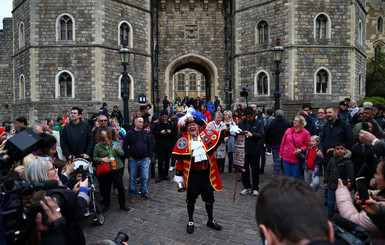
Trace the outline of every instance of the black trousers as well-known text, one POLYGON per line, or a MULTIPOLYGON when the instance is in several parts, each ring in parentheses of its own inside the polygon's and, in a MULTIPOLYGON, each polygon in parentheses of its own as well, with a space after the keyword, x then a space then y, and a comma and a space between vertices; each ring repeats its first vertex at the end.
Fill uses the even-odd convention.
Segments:
POLYGON ((166 178, 168 175, 169 166, 170 162, 171 152, 169 149, 164 149, 162 150, 157 152, 158 160, 158 173, 159 177, 166 178))
POLYGON ((126 202, 125 196, 125 192, 123 184, 123 169, 121 169, 121 171, 116 172, 112 172, 103 176, 98 177, 100 188, 101 195, 103 198, 103 204, 107 206, 111 205, 110 204, 110 196, 112 182, 114 185, 117 189, 118 191, 118 198, 119 204, 120 206, 124 206, 126 202))
POLYGON ((194 205, 199 195, 201 195, 203 201, 207 203, 214 203, 215 199, 214 198, 214 190, 211 184, 209 174, 209 170, 199 171, 194 171, 190 170, 189 178, 188 180, 187 197, 186 202, 189 204, 194 205))
POLYGON ((251 188, 254 190, 259 190, 259 171, 260 155, 245 155, 245 161, 244 166, 245 172, 242 172, 242 185, 243 183, 245 189, 251 188), (250 182, 250 169, 251 167, 252 185, 250 182))

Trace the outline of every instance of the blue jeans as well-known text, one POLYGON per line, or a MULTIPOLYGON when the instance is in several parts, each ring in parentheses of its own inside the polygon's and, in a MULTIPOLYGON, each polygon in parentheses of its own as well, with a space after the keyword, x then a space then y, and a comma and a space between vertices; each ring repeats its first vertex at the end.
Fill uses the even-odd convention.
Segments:
POLYGON ((271 148, 273 157, 274 167, 274 177, 280 176, 281 167, 282 165, 282 161, 279 157, 280 148, 271 148))
POLYGON ((147 158, 143 158, 145 159, 137 160, 133 159, 128 161, 128 170, 130 174, 130 182, 129 191, 130 197, 135 197, 137 193, 136 186, 136 177, 138 169, 140 170, 141 191, 141 196, 145 198, 148 194, 148 189, 147 191, 149 179, 149 172, 150 160, 147 158))
POLYGON ((328 215, 329 217, 333 217, 334 215, 334 211, 336 200, 335 193, 336 189, 328 188, 327 191, 328 201, 328 205, 327 209, 328 215))
POLYGON ((285 173, 285 176, 291 176, 295 178, 293 179, 299 180, 301 179, 300 172, 300 164, 298 163, 290 163, 283 160, 284 169, 285 173))

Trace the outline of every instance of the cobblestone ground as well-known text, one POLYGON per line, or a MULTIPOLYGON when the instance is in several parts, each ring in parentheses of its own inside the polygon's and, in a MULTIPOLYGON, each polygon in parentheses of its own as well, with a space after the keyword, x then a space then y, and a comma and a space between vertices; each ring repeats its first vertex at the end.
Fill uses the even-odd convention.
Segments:
MULTIPOLYGON (((186 229, 188 218, 185 200, 185 193, 178 193, 176 184, 172 181, 163 181, 157 184, 154 183, 154 179, 150 179, 149 190, 149 194, 153 196, 153 200, 145 200, 137 197, 135 203, 128 203, 128 194, 126 194, 127 204, 131 210, 127 212, 120 210, 118 203, 117 196, 112 195, 111 205, 109 210, 105 217, 105 223, 101 226, 93 226, 91 218, 86 218, 82 220, 81 225, 84 231, 87 243, 90 244, 101 239, 109 239, 113 240, 121 229, 128 229, 129 233, 129 244, 260 244, 261 239, 257 229, 255 218, 255 208, 257 197, 251 195, 243 196, 239 195, 243 188, 242 183, 238 182, 237 192, 235 201, 233 204, 233 197, 235 185, 235 173, 231 174, 226 172, 221 174, 221 178, 224 190, 220 192, 215 192, 214 217, 219 224, 223 226, 222 230, 218 231, 206 226, 207 217, 203 201, 199 198, 195 206, 194 220, 195 224, 195 230, 193 234, 187 234, 186 229)), ((262 187, 272 179, 272 156, 267 156, 266 168, 264 174, 259 176, 261 180, 260 187, 262 187)), ((128 174, 126 171, 124 177, 125 186, 128 186, 128 174)), ((174 177, 174 172, 170 172, 170 177, 174 177)))

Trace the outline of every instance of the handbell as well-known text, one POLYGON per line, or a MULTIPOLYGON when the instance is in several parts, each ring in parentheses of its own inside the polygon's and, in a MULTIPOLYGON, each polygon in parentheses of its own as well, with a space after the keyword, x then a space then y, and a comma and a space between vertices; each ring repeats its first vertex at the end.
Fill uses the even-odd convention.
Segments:
POLYGON ((184 183, 183 182, 179 182, 178 185, 178 192, 184 192, 186 189, 186 187, 184 183))

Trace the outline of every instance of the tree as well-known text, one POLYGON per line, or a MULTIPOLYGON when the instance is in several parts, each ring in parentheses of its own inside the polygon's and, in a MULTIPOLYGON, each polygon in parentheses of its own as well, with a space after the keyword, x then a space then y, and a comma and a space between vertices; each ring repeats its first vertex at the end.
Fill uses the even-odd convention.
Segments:
POLYGON ((367 64, 366 83, 366 96, 369 97, 376 96, 385 97, 385 54, 381 52, 377 52, 374 57, 370 58, 367 64))

